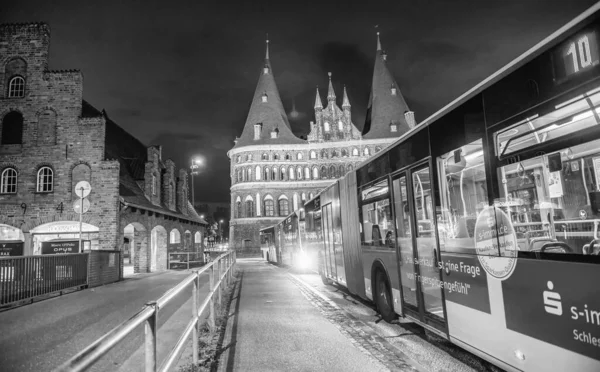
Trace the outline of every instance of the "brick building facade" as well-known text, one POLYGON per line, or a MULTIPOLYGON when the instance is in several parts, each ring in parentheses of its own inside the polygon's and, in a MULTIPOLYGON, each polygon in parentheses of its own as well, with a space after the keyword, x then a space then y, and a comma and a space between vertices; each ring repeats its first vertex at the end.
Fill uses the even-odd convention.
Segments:
POLYGON ((341 108, 334 90, 330 74, 325 107, 317 87, 314 109, 316 119, 310 122, 310 132, 306 140, 296 137, 293 133, 277 89, 269 57, 268 40, 265 59, 243 131, 240 137, 235 139, 235 146, 227 153, 230 159, 231 197, 230 246, 239 249, 254 249, 260 246, 259 230, 277 223, 290 213, 300 207, 334 180, 340 177, 374 154, 378 152, 415 126, 414 113, 410 111, 395 80, 386 66, 387 55, 382 49, 378 34, 371 93, 368 104, 367 117, 362 132, 352 122, 351 105, 344 86, 341 108))
POLYGON ((113 122, 104 111, 99 111, 83 99, 83 74, 78 70, 52 71, 48 69, 50 30, 47 24, 0 24, 0 243, 4 243, 3 255, 34 255, 48 253, 53 243, 66 241, 79 243, 79 215, 74 212, 73 203, 78 199, 73 187, 80 181, 89 181, 92 189, 87 199, 90 204, 89 211, 83 214, 83 250, 122 250, 125 260, 129 259, 133 270, 140 272, 165 269, 167 250, 199 249, 205 224, 195 212, 188 200, 187 172, 183 169, 177 171, 172 160, 162 160, 160 147, 147 147, 113 122))

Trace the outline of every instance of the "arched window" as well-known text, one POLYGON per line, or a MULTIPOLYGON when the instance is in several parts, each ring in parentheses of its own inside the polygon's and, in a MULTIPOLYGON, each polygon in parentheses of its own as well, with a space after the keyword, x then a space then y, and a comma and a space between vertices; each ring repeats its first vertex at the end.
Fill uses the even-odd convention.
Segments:
POLYGON ((306 193, 302 193, 301 196, 301 200, 303 205, 306 201, 306 193))
POLYGON ((317 167, 313 167, 312 172, 312 178, 316 180, 317 179, 319 179, 319 172, 317 167))
POLYGON ((277 168, 275 167, 273 167, 271 173, 271 180, 275 181, 276 179, 277 181, 277 168))
POLYGON ((172 244, 176 244, 181 242, 181 238, 180 233, 177 229, 172 229, 170 233, 170 239, 169 243, 172 244))
POLYGON ((316 159, 317 157, 317 155, 316 150, 315 152, 314 150, 310 152, 310 159, 316 159))
POLYGON ((335 158, 339 155, 338 154, 337 150, 332 150, 332 156, 330 157, 335 158))
POLYGON ((338 178, 337 171, 336 173, 336 169, 332 164, 329 169, 329 173, 330 177, 336 179, 334 178, 338 178))
POLYGON ((240 198, 238 195, 238 197, 236 200, 236 212, 237 218, 242 218, 243 214, 242 209, 242 203, 240 198))
POLYGON ((364 150, 364 155, 367 156, 370 154, 369 149, 370 148, 365 147, 364 150))
POLYGON ((293 167, 291 166, 290 165, 289 172, 289 180, 294 180, 295 178, 295 171, 293 167))
POLYGON ((260 166, 256 166, 255 171, 255 180, 261 180, 262 174, 260 166))
POLYGON ((264 160, 268 160, 268 155, 267 153, 263 153, 261 159, 264 160))
POLYGON ((238 178, 239 182, 241 182, 245 181, 245 172, 244 174, 243 170, 239 169, 237 170, 238 174, 238 178))
POLYGON ((279 216, 287 216, 289 213, 289 203, 287 199, 288 198, 280 198, 278 202, 279 214, 279 216))
POLYGON ((359 156, 359 152, 358 148, 353 148, 352 151, 352 156, 359 156))
POLYGON ((21 113, 15 111, 11 111, 5 115, 2 121, 2 130, 0 142, 2 144, 22 144, 23 128, 23 117, 21 113))
POLYGON ((324 124, 324 130, 325 132, 329 132, 330 130, 330 126, 329 122, 325 121, 324 124))
POLYGON ((286 171, 285 167, 281 167, 280 172, 280 179, 281 181, 285 181, 286 179, 286 171))
POLYGON ((344 166, 343 164, 339 166, 339 177, 340 177, 344 176, 345 172, 344 166))
POLYGON ((252 159, 252 155, 250 154, 248 154, 246 159, 247 161, 251 161, 252 159))
POLYGON ((9 84, 8 97, 10 98, 14 98, 23 97, 25 92, 25 81, 23 77, 19 76, 15 76, 10 80, 9 84))
POLYGON ((274 154, 273 156, 273 160, 279 160, 279 154, 274 154))
POLYGON ((321 169, 321 179, 327 179, 327 168, 324 166, 322 166, 321 169))
POLYGON ((295 211, 299 209, 299 198, 297 193, 296 192, 293 196, 293 210, 295 211))
POLYGON ((18 178, 16 169, 12 168, 5 168, 2 172, 0 179, 0 193, 4 194, 5 193, 17 193, 17 182, 18 178))
POLYGON ((291 160, 291 157, 289 153, 286 153, 285 156, 285 160, 291 160))
POLYGON ((237 171, 234 171, 233 178, 233 182, 234 184, 238 183, 238 176, 237 178, 238 174, 237 171))
POLYGON ((252 172, 251 168, 247 168, 247 176, 246 178, 248 182, 252 181, 252 172))
POLYGON ((264 180, 267 181, 269 180, 269 169, 270 168, 266 167, 264 169, 264 180))
POLYGON ((301 160, 303 159, 303 155, 302 153, 298 153, 297 156, 297 160, 301 160))
POLYGON ((349 172, 353 170, 353 166, 352 164, 348 164, 347 167, 347 172, 349 172))
POLYGON ((53 172, 50 167, 44 166, 39 169, 37 173, 37 186, 36 188, 37 192, 53 192, 53 172))
POLYGON ((300 166, 298 166, 296 170, 297 174, 297 179, 300 180, 302 179, 302 175, 303 175, 302 171, 302 167, 300 166))
POLYGON ((309 199, 313 199, 314 198, 314 194, 311 192, 310 191, 309 198, 309 199))
POLYGON ((304 172, 304 178, 307 180, 309 180, 311 175, 310 176, 310 171, 309 167, 305 167, 304 172))
POLYGON ((274 201, 270 195, 265 196, 264 205, 265 216, 270 217, 271 217, 275 216, 274 203, 274 201))
POLYGON ((254 202, 252 198, 250 197, 249 196, 246 200, 245 205, 246 203, 246 217, 254 217, 254 202))
POLYGON ((328 153, 326 149, 323 149, 321 152, 321 158, 323 159, 327 159, 328 157, 328 153))
POLYGON ((343 156, 341 157, 348 157, 348 153, 347 149, 342 149, 341 155, 343 156))

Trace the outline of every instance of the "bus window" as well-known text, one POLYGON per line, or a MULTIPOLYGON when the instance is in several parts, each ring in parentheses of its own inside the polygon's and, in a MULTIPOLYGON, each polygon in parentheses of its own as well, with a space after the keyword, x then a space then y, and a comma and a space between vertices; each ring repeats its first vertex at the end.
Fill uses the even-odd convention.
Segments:
POLYGON ((486 177, 485 173, 482 141, 481 139, 463 146, 438 158, 438 166, 442 211, 441 215, 438 215, 438 232, 441 251, 475 253, 474 233, 477 216, 487 205, 486 177))
POLYGON ((388 247, 393 249, 395 247, 394 242, 394 227, 392 219, 387 179, 363 190, 361 194, 362 238, 362 246, 372 246, 382 248, 388 247))
POLYGON ((553 253, 600 254, 600 237, 598 231, 600 223, 600 139, 590 142, 502 167, 498 168, 501 198, 495 202, 509 215, 517 234, 519 250, 526 251, 553 253))

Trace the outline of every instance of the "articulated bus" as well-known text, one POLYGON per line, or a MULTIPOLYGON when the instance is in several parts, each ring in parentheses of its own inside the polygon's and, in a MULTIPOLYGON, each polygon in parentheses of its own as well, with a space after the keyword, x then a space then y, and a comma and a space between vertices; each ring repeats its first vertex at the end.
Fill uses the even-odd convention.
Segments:
POLYGON ((316 238, 317 237, 307 236, 305 226, 304 210, 300 209, 293 212, 278 224, 260 230, 262 248, 269 251, 268 261, 288 266, 292 266, 302 271, 309 270, 317 272, 317 253, 321 246, 316 238))
POLYGON ((412 321, 502 368, 513 371, 600 371, 600 2, 511 63, 415 127, 396 142, 343 177, 305 204, 306 236, 319 243, 319 270, 324 281, 345 286, 351 293, 374 302, 383 319, 390 321, 399 315, 412 321))

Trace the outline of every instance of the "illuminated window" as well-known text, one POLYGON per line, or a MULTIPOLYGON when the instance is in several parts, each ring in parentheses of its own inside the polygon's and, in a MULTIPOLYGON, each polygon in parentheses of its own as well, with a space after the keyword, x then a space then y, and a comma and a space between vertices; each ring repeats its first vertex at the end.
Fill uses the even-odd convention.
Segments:
POLYGON ((265 167, 264 172, 264 179, 265 181, 269 180, 269 168, 267 167, 265 167))
POLYGON ((260 166, 257 166, 255 169, 255 180, 261 180, 262 173, 261 170, 260 166))
POLYGON ((340 120, 338 123, 338 129, 341 133, 343 131, 344 127, 343 122, 340 120))
POLYGON ((365 147, 364 150, 364 155, 367 156, 370 154, 369 150, 370 149, 365 147))
POLYGON ((352 156, 359 156, 359 150, 357 148, 353 148, 352 151, 352 156))
POLYGON ((176 244, 181 242, 181 237, 179 232, 177 229, 173 229, 170 233, 170 243, 172 244, 176 244))
POLYGON ((289 213, 289 203, 287 199, 281 199, 278 201, 279 207, 279 216, 287 216, 289 213))
POLYGON ((289 180, 294 180, 295 178, 295 172, 293 167, 290 167, 289 170, 289 180))
POLYGON ((16 76, 11 79, 9 83, 8 97, 11 98, 15 98, 22 97, 24 96, 25 88, 25 82, 24 78, 20 76, 16 76))
POLYGON ((310 178, 310 171, 309 167, 305 167, 304 176, 305 179, 309 180, 310 178))
POLYGON ((317 153, 315 151, 311 151, 310 154, 310 159, 316 159, 317 157, 317 153))
POLYGON ((329 132, 330 130, 330 126, 329 122, 325 121, 324 124, 324 130, 325 132, 329 132))
POLYGON ((274 206, 274 202, 271 197, 270 199, 265 199, 264 204, 265 216, 270 217, 274 216, 275 214, 274 206))
POLYGON ((17 171, 13 168, 7 168, 1 173, 0 184, 0 193, 16 193, 17 189, 17 171))
POLYGON ((302 167, 298 166, 297 171, 297 179, 300 180, 302 179, 302 175, 303 175, 302 171, 302 167))
POLYGON ((312 170, 312 178, 316 180, 317 179, 319 178, 319 172, 317 167, 314 167, 312 170))
POLYGON ((45 166, 40 168, 37 173, 37 189, 36 187, 37 192, 53 192, 53 170, 49 167, 45 166))
POLYGON ((261 159, 264 160, 268 160, 268 155, 267 153, 263 153, 261 159))

